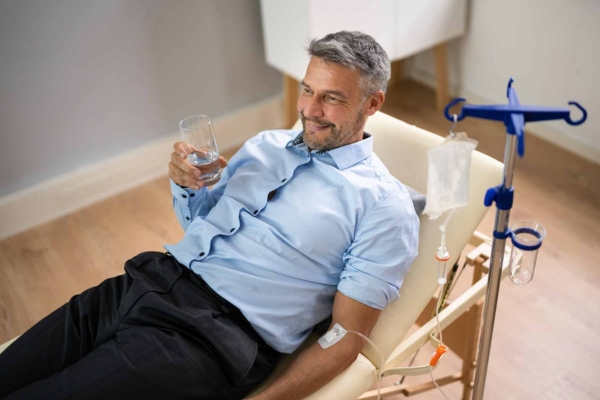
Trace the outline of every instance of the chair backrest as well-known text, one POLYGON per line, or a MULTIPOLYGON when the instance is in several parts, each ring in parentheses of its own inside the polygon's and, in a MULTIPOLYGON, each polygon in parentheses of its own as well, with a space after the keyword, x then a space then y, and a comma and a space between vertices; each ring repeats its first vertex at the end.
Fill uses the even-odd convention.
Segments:
MULTIPOLYGON (((439 227, 446 215, 434 220, 429 220, 427 215, 420 216, 419 254, 408 273, 400 290, 400 298, 385 308, 370 336, 387 358, 398 345, 427 304, 437 289, 437 263, 435 255, 441 239, 439 227)), ((443 142, 444 138, 379 112, 368 119, 365 130, 374 136, 374 151, 394 176, 403 183, 422 193, 426 193, 428 164, 427 151, 443 142)), ((446 230, 446 245, 451 257, 449 264, 457 259, 488 210, 482 203, 486 189, 502 182, 503 164, 475 150, 473 154, 470 170, 469 195, 469 204, 457 211, 446 230)), ((368 345, 363 352, 372 362, 378 363, 378 357, 368 345)))
MULTIPOLYGON (((385 308, 372 332, 370 337, 387 358, 398 345, 425 307, 437 289, 437 263, 435 255, 441 239, 439 227, 446 215, 431 221, 423 214, 420 218, 419 254, 408 273, 400 290, 400 298, 385 308)), ((368 119, 365 130, 374 136, 374 151, 394 176, 403 183, 422 193, 426 193, 428 164, 427 151, 443 142, 445 138, 408 124, 383 113, 379 112, 368 119)), ((454 263, 488 210, 483 204, 484 192, 490 187, 498 185, 502 180, 503 164, 475 150, 473 154, 470 170, 469 195, 469 204, 456 212, 446 231, 446 246, 454 263)), ((363 354, 377 366, 379 362, 378 356, 370 346, 365 346, 363 354)), ((293 128, 301 129, 299 121, 293 128)))

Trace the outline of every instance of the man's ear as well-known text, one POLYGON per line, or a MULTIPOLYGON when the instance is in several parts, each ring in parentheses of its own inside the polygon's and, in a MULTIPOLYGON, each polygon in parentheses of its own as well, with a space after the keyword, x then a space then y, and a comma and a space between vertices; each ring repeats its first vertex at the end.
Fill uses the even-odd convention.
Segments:
POLYGON ((383 91, 378 91, 371 95, 367 101, 368 108, 367 109, 367 116, 371 116, 377 112, 382 106, 385 100, 385 95, 383 91))

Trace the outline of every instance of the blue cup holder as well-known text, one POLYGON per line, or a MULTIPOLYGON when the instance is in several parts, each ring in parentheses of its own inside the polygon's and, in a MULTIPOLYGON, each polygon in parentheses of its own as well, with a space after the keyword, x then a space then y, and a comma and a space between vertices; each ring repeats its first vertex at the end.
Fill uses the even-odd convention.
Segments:
POLYGON ((545 227, 533 221, 518 221, 512 225, 509 232, 513 246, 512 247, 510 262, 509 278, 513 283, 521 285, 530 282, 533 278, 536 265, 538 251, 541 246, 546 233, 545 227))

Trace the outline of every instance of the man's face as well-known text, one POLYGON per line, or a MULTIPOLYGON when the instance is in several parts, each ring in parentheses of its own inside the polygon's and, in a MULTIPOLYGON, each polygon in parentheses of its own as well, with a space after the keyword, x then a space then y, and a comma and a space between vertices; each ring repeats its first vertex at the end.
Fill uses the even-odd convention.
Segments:
POLYGON ((327 150, 339 147, 362 140, 363 130, 366 120, 369 107, 368 99, 364 100, 361 95, 360 74, 358 70, 351 70, 335 63, 328 63, 317 57, 312 57, 307 69, 305 77, 302 83, 302 92, 298 101, 297 108, 300 113, 304 131, 303 140, 311 150, 327 150))

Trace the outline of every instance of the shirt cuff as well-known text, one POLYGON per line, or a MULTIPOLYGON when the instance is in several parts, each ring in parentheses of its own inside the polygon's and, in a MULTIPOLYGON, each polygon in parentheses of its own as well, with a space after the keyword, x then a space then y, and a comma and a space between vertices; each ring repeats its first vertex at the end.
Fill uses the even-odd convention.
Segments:
POLYGON ((189 188, 184 188, 175 183, 173 180, 170 180, 170 186, 173 197, 179 202, 186 205, 190 202, 194 202, 198 200, 203 197, 208 190, 206 187, 203 187, 198 190, 194 190, 189 188))
POLYGON ((341 275, 341 280, 337 287, 338 291, 351 298, 373 308, 382 310, 390 303, 399 298, 398 288, 382 280, 367 274, 357 271, 344 270, 341 275))

